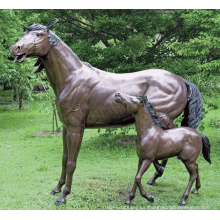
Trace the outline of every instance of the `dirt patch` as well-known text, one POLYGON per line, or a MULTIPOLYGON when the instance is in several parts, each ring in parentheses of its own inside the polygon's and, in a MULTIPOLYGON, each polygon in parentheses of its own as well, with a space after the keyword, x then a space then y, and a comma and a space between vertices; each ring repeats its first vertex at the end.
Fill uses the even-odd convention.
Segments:
POLYGON ((62 131, 56 132, 54 132, 50 130, 47 130, 43 131, 43 130, 38 132, 34 135, 31 136, 34 137, 48 137, 61 136, 62 135, 62 131))
POLYGON ((124 198, 129 195, 130 192, 127 190, 119 190, 118 193, 119 196, 123 198, 124 198))

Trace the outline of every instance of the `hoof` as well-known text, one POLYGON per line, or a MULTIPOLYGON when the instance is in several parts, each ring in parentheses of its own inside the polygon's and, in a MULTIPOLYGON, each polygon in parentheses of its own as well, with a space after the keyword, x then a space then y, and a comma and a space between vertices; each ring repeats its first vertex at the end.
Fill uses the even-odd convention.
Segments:
POLYGON ((58 206, 63 203, 64 205, 66 203, 65 199, 64 201, 56 201, 55 206, 58 206))
POLYGON ((148 181, 147 184, 150 185, 155 185, 157 183, 154 181, 148 181))
POLYGON ((178 205, 181 207, 185 206, 187 204, 184 202, 182 202, 178 205))
POLYGON ((130 203, 130 200, 128 200, 123 204, 128 205, 130 205, 131 201, 130 203))
POLYGON ((154 202, 154 198, 153 195, 148 195, 149 199, 148 197, 148 202, 149 200, 152 204, 154 202))
POLYGON ((152 186, 155 185, 155 182, 148 181, 147 184, 152 186))
POLYGON ((198 191, 196 188, 190 192, 193 194, 194 194, 198 195, 198 191))
POLYGON ((54 195, 58 193, 59 193, 61 192, 57 192, 53 190, 53 191, 49 194, 54 195))

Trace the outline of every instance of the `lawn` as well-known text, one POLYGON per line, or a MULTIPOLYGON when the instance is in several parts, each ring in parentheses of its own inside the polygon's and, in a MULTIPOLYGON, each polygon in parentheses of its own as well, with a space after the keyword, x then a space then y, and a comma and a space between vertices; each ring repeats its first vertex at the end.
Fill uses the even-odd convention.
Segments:
MULTIPOLYGON (((151 204, 137 193, 135 198, 130 206, 123 205, 132 187, 137 168, 137 160, 135 146, 126 140, 131 136, 125 136, 125 141, 119 142, 121 134, 104 135, 105 131, 104 129, 99 133, 94 129, 88 129, 85 131, 81 149, 78 157, 76 170, 73 179, 72 192, 67 198, 67 203, 56 207, 54 204, 59 195, 50 196, 50 193, 57 183, 60 177, 61 169, 62 147, 62 139, 60 135, 50 134, 45 136, 39 135, 40 131, 52 130, 52 115, 48 108, 42 109, 44 100, 36 100, 26 103, 23 110, 18 110, 18 104, 0 105, 0 206, 0 210, 83 210, 87 209, 94 210, 126 210, 130 209, 141 210, 175 209, 180 210, 190 209, 197 210, 216 210, 220 209, 220 192, 219 188, 220 176, 220 145, 220 101, 217 94, 212 97, 204 96, 205 104, 207 112, 206 116, 202 123, 205 128, 203 132, 210 140, 212 146, 211 151, 211 155, 212 165, 209 165, 200 154, 198 161, 202 188, 199 191, 199 195, 190 194, 185 207, 179 207, 178 204, 188 183, 189 175, 184 166, 180 161, 175 158, 170 159, 163 176, 157 180, 156 186, 150 186, 145 184, 152 176, 154 172, 154 168, 152 165, 143 177, 142 182, 146 191, 154 195, 155 202, 151 204)), ((0 100, 7 100, 7 95, 11 102, 11 93, 0 91, 0 100)), ((131 130, 130 135, 135 135, 135 131, 131 130)))

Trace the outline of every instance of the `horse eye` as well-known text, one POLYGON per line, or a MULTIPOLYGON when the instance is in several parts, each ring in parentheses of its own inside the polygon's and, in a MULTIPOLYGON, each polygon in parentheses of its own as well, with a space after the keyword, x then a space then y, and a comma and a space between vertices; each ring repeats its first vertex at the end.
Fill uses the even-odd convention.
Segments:
POLYGON ((39 37, 42 35, 39 33, 36 34, 38 38, 39 37))

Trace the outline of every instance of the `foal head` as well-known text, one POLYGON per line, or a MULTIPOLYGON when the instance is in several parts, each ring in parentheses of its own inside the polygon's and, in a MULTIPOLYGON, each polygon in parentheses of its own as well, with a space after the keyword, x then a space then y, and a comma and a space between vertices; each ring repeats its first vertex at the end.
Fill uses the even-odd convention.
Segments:
POLYGON ((11 47, 11 52, 12 56, 16 56, 14 62, 23 62, 26 57, 34 56, 41 57, 45 56, 49 51, 51 47, 51 46, 55 46, 59 44, 61 41, 54 33, 49 30, 53 27, 52 26, 57 22, 57 19, 50 21, 47 26, 44 26, 40 24, 35 24, 35 23, 30 26, 24 26, 25 31, 23 36, 11 47))
POLYGON ((132 114, 136 114, 138 111, 138 109, 143 107, 144 105, 144 99, 140 99, 137 97, 127 95, 123 93, 116 93, 115 96, 115 100, 116 102, 121 104, 126 108, 128 112, 132 114))

